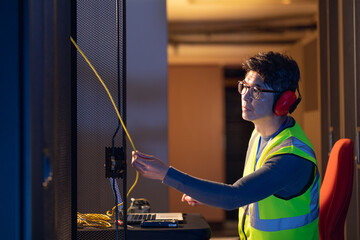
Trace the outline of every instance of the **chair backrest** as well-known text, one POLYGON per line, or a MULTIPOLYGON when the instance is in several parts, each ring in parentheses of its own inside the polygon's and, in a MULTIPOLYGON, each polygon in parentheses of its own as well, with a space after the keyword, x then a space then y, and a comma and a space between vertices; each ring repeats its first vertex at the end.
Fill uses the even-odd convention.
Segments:
POLYGON ((333 147, 331 151, 326 170, 320 191, 319 230, 321 240, 326 240, 333 239, 340 240, 344 239, 344 225, 352 193, 354 170, 354 160, 353 143, 351 139, 342 138, 338 140, 333 147))

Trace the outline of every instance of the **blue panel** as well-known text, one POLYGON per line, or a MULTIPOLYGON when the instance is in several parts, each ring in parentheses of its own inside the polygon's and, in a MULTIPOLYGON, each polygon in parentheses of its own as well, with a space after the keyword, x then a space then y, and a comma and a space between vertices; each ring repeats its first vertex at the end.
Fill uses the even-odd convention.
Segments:
POLYGON ((6 231, 2 231, 1 239, 20 239, 20 210, 21 188, 20 183, 21 179, 20 175, 21 149, 20 127, 21 121, 20 110, 20 82, 19 71, 20 67, 19 60, 19 1, 1 1, 0 6, 0 28, 3 35, 0 39, 0 63, 1 67, 0 76, 0 107, 1 111, 0 124, 1 141, 0 148, 1 159, 0 178, 1 196, 0 205, 2 206, 1 215, 6 217, 0 218, 0 225, 2 229, 6 229, 6 231))
POLYGON ((22 202, 20 203, 22 207, 21 222, 22 239, 27 240, 32 239, 32 226, 31 215, 32 209, 31 198, 32 200, 31 193, 32 189, 31 188, 32 183, 31 180, 31 172, 32 168, 31 164, 30 133, 30 93, 29 78, 30 74, 29 67, 29 11, 26 9, 29 9, 29 1, 24 0, 21 7, 23 10, 21 18, 23 26, 21 40, 22 38, 22 52, 21 67, 23 72, 22 79, 22 92, 19 94, 23 94, 21 103, 22 109, 22 128, 23 130, 22 135, 22 139, 23 145, 21 151, 23 152, 22 167, 23 171, 22 172, 23 176, 22 177, 22 202))

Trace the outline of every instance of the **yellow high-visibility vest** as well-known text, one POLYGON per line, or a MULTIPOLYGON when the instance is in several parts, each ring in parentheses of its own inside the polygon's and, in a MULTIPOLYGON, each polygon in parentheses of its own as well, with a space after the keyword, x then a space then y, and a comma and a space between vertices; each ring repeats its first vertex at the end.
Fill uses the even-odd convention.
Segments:
POLYGON ((295 122, 294 126, 282 130, 279 134, 269 141, 267 145, 263 150, 256 164, 256 156, 260 134, 254 130, 249 142, 249 154, 245 166, 243 175, 245 176, 259 169, 270 157, 283 154, 293 154, 311 161, 314 165, 314 179, 310 187, 303 193, 290 199, 282 199, 273 195, 254 203, 239 208, 239 233, 240 239, 255 240, 302 240, 307 239, 315 240, 319 239, 318 223, 319 209, 319 175, 314 151, 312 145, 299 125, 295 122))

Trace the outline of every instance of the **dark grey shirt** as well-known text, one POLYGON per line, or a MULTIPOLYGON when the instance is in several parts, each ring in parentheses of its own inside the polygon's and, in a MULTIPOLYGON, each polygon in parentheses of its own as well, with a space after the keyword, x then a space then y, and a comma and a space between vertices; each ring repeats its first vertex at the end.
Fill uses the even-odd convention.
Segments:
MULTIPOLYGON (((305 192, 312 183, 314 174, 314 164, 306 159, 290 154, 273 156, 266 161, 262 167, 256 171, 246 176, 239 179, 234 184, 225 184, 197 178, 184 173, 172 167, 169 170, 163 181, 163 183, 180 191, 205 204, 229 210, 236 209, 240 207, 263 199, 271 195, 286 199, 290 199, 305 192)), ((263 141, 267 141, 271 138, 264 138, 263 141)), ((264 147, 266 142, 260 144, 264 147)))

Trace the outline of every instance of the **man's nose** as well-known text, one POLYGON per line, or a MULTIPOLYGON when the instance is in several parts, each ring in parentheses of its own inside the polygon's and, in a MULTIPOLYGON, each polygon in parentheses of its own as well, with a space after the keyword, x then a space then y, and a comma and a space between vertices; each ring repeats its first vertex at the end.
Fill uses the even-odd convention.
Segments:
POLYGON ((251 101, 252 99, 251 93, 251 89, 250 88, 246 88, 245 91, 244 95, 243 93, 242 95, 242 99, 246 101, 251 101))

